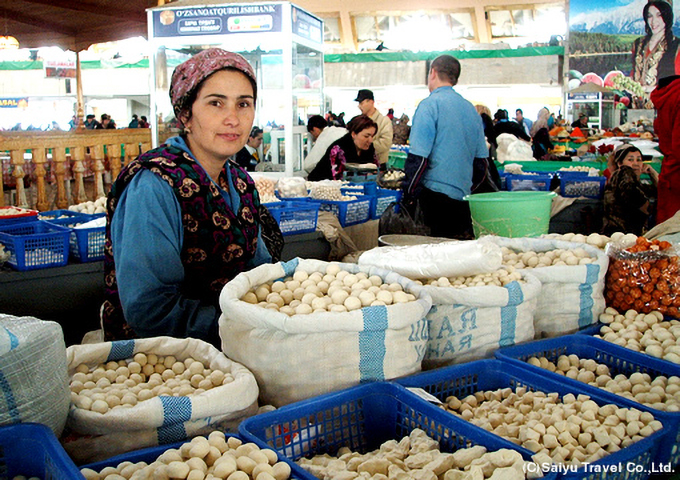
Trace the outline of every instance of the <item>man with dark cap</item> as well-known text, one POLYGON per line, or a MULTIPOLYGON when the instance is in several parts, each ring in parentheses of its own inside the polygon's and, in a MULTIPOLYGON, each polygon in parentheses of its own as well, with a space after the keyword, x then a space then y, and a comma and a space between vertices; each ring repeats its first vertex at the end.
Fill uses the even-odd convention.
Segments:
POLYGON ((361 89, 358 93, 357 97, 355 101, 359 102, 358 106, 362 113, 370 118, 378 125, 378 129, 373 141, 373 145, 382 168, 386 166, 388 160, 389 154, 393 139, 393 128, 391 120, 384 116, 375 108, 374 99, 374 95, 371 90, 361 89))
POLYGON ((457 84, 461 69, 459 61, 451 55, 441 55, 432 62, 428 78, 429 97, 420 102, 413 119, 410 137, 410 150, 405 165, 405 176, 402 186, 404 196, 403 204, 408 210, 412 210, 417 199, 423 211, 425 223, 431 230, 432 236, 452 238, 469 238, 473 232, 469 205, 463 198, 471 193, 474 159, 487 159, 489 154, 485 139, 483 123, 474 106, 452 88, 457 84))
POLYGON ((657 216, 656 221, 660 223, 675 215, 680 208, 680 76, 676 75, 660 79, 657 88, 651 92, 651 99, 658 113, 654 123, 654 129, 659 139, 659 148, 664 156, 658 182, 657 216))

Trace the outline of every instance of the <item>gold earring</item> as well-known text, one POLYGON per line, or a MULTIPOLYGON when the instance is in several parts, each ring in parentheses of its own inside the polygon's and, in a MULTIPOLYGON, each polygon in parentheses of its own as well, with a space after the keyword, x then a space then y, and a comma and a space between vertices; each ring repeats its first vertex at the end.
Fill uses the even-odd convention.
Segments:
POLYGON ((186 134, 190 134, 192 133, 190 127, 186 126, 184 128, 184 133, 186 134))

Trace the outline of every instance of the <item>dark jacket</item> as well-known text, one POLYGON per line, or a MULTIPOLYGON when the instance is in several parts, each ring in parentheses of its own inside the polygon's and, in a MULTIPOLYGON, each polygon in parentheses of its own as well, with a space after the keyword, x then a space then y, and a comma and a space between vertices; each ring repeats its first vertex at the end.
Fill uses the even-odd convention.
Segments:
POLYGON ((376 154, 372 144, 367 150, 357 154, 356 146, 352 138, 351 132, 348 133, 335 142, 331 144, 322 158, 308 176, 308 180, 312 181, 316 181, 328 179, 342 179, 346 163, 356 163, 360 164, 371 163, 377 164, 376 154))
POLYGON ((502 120, 495 124, 494 128, 494 132, 497 136, 503 133, 511 134, 523 140, 531 141, 531 137, 527 134, 523 127, 517 123, 505 120, 502 120))

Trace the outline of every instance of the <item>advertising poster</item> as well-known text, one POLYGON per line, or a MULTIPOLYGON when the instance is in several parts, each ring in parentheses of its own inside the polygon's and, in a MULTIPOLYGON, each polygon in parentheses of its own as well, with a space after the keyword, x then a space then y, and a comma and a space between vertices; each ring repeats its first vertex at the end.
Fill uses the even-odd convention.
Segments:
POLYGON ((191 7, 158 11, 153 12, 154 37, 168 37, 206 35, 219 35, 243 33, 281 32, 282 7, 279 3, 268 5, 233 5, 202 7, 191 7))
POLYGON ((619 108, 653 108, 648 95, 656 86, 659 79, 680 72, 680 58, 677 54, 680 41, 680 0, 671 1, 661 0, 602 0, 595 2, 588 0, 571 0, 569 19, 569 89, 573 90, 584 84, 591 83, 601 87, 613 88, 617 96, 617 101, 622 104, 619 108))
POLYGON ((76 78, 76 60, 51 60, 45 59, 43 62, 46 78, 76 78))

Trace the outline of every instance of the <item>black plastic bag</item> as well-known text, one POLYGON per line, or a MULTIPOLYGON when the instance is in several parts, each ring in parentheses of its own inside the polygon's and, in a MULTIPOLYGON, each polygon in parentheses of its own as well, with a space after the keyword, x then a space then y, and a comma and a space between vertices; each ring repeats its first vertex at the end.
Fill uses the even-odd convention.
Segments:
POLYGON ((424 215, 420 207, 419 203, 416 203, 413 216, 406 208, 395 202, 389 205, 381 216, 379 223, 379 235, 400 234, 429 236, 431 230, 425 224, 424 219, 424 215))

